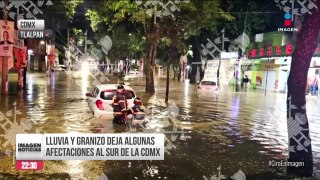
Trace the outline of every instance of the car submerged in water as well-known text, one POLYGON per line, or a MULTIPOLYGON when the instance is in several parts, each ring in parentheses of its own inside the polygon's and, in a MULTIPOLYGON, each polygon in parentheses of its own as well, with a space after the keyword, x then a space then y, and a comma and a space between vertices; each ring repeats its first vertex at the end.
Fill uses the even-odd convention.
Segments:
POLYGON ((197 90, 200 91, 213 92, 218 93, 219 91, 219 86, 218 86, 216 81, 210 80, 202 80, 198 85, 197 90))
MULTIPOLYGON (((113 113, 112 100, 117 91, 117 84, 100 84, 95 86, 91 92, 87 93, 86 94, 86 95, 88 99, 88 104, 94 115, 96 117, 100 119, 108 119, 113 118, 113 113)), ((126 85, 124 85, 126 100, 127 98, 127 104, 128 108, 131 108, 134 104, 134 100, 136 97, 134 90, 130 87, 126 85)))

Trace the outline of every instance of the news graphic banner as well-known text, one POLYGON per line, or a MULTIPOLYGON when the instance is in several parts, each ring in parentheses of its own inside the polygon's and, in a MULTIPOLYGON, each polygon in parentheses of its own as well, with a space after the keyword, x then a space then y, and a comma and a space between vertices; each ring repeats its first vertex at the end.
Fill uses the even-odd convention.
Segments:
POLYGON ((30 39, 28 38, 35 39, 47 39, 52 37, 52 30, 48 29, 45 29, 45 21, 43 20, 32 19, 34 20, 27 19, 29 20, 24 19, 20 19, 19 21, 18 19, 17 26, 19 31, 18 32, 19 39, 30 39))
POLYGON ((43 169, 43 161, 46 160, 164 160, 164 134, 157 134, 152 133, 148 134, 16 134, 16 169, 22 170, 33 169, 43 169))

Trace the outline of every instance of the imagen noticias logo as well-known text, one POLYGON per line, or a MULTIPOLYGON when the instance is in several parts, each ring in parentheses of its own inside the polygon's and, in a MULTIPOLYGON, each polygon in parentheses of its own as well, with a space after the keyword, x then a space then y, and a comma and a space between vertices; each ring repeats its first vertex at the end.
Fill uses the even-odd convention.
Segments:
POLYGON ((298 31, 298 28, 294 28, 293 25, 293 14, 290 12, 285 12, 284 17, 284 23, 283 21, 284 28, 278 28, 278 31, 289 31, 293 32, 294 31, 298 31))
POLYGON ((278 28, 278 31, 291 31, 291 32, 295 31, 299 31, 299 29, 293 27, 294 22, 294 15, 302 15, 307 13, 308 14, 312 14, 312 9, 318 9, 317 5, 314 3, 318 0, 308 0, 303 1, 299 0, 274 0, 275 3, 277 7, 281 10, 285 12, 284 17, 284 27, 278 28))
POLYGON ((292 14, 290 12, 286 12, 284 16, 284 25, 285 27, 289 27, 292 26, 292 14))

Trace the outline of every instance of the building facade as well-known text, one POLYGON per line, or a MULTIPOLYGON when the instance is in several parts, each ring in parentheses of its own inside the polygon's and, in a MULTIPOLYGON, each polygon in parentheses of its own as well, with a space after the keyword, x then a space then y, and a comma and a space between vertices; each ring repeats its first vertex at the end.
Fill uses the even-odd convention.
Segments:
MULTIPOLYGON (((261 35, 267 38, 260 39, 260 42, 255 42, 251 48, 246 51, 246 55, 247 61, 253 65, 250 70, 251 84, 253 88, 260 88, 264 90, 278 92, 286 92, 287 88, 287 81, 290 70, 291 58, 295 45, 291 42, 292 37, 290 34, 288 35, 283 32, 277 32, 273 33, 267 33, 267 35, 261 35)), ((310 68, 308 74, 309 78, 315 75, 315 74, 319 76, 320 62, 320 48, 317 48, 311 61, 310 68)))

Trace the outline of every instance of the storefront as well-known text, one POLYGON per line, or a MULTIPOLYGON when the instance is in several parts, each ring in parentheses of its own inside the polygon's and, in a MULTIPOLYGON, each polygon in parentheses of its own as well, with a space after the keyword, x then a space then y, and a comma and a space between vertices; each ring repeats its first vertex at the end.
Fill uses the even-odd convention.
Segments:
POLYGON ((278 87, 277 91, 283 93, 285 93, 287 90, 287 81, 289 74, 290 71, 291 57, 279 57, 281 58, 276 58, 275 63, 275 64, 279 65, 278 78, 278 87))
MULTIPOLYGON (((281 46, 256 49, 247 50, 246 54, 248 59, 251 59, 253 65, 252 69, 251 78, 251 84, 253 88, 260 88, 269 91, 281 92, 285 93, 287 90, 287 82, 288 76, 290 71, 291 57, 293 50, 292 44, 287 44, 289 45, 281 46)), ((319 78, 320 68, 320 58, 317 56, 320 56, 320 48, 317 48, 312 59, 310 64, 310 68, 308 73, 308 77, 312 77, 316 74, 319 78)))
POLYGON ((245 58, 241 63, 241 71, 244 78, 245 75, 248 76, 249 79, 252 80, 251 78, 252 76, 252 70, 254 66, 253 61, 251 59, 247 59, 245 58))
POLYGON ((258 59, 254 60, 252 69, 251 74, 251 84, 253 88, 259 88, 264 89, 268 91, 277 91, 279 79, 278 80, 279 69, 279 65, 275 64, 275 60, 274 58, 271 58, 267 59, 258 59))

